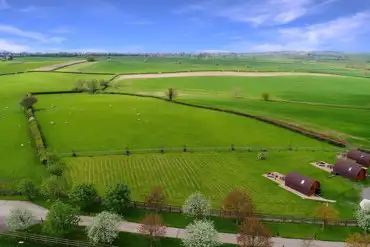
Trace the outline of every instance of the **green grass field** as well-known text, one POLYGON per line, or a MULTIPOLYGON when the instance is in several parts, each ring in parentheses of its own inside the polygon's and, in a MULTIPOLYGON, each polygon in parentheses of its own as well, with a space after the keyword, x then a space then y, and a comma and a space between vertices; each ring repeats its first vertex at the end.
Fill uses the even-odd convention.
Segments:
POLYGON ((151 57, 147 58, 143 57, 113 57, 109 60, 103 58, 96 63, 83 65, 78 65, 67 67, 60 70, 65 71, 98 72, 125 73, 156 72, 165 72, 191 70, 193 71, 212 70, 232 70, 255 71, 296 71, 318 73, 325 73, 357 76, 364 77, 370 77, 366 70, 360 69, 347 68, 346 66, 351 65, 352 61, 323 61, 319 62, 311 61, 304 62, 303 60, 287 58, 257 57, 254 60, 253 57, 235 58, 227 58, 217 57, 204 59, 180 57, 151 57))
POLYGON ((224 197, 234 188, 242 188, 250 191, 259 211, 266 213, 307 216, 312 216, 314 209, 318 202, 303 199, 281 188, 276 184, 261 175, 265 173, 275 171, 285 174, 293 170, 321 181, 324 197, 338 201, 332 205, 339 209, 342 217, 353 217, 353 210, 359 198, 358 190, 360 185, 339 177, 328 179, 329 174, 308 164, 318 160, 325 160, 332 163, 336 153, 316 152, 287 152, 270 152, 268 161, 258 161, 256 158, 257 152, 231 153, 159 154, 135 155, 127 157, 123 156, 111 156, 76 158, 65 158, 64 160, 67 164, 67 180, 70 185, 85 182, 95 184, 102 194, 106 187, 112 184, 124 181, 128 183, 132 190, 133 199, 143 201, 147 192, 155 185, 162 185, 171 204, 182 205, 187 196, 198 190, 208 196, 212 201, 213 207, 219 208, 224 197))
POLYGON ((370 146, 370 137, 367 126, 370 121, 369 117, 370 97, 369 91, 370 83, 368 79, 348 77, 336 77, 283 76, 279 77, 193 77, 171 78, 141 79, 126 79, 119 82, 119 88, 110 87, 106 91, 115 91, 130 92, 159 95, 163 95, 166 89, 172 87, 178 91, 179 95, 178 100, 205 105, 215 106, 282 120, 340 137, 359 145, 370 146), (266 102, 261 100, 261 94, 268 91, 272 100, 290 101, 292 102, 266 102), (233 97, 236 90, 242 99, 233 97))
POLYGON ((29 70, 60 63, 66 62, 71 60, 75 60, 77 58, 54 58, 34 57, 30 57, 20 58, 16 57, 14 60, 10 61, 0 61, 0 74, 19 72, 23 72, 29 70))
POLYGON ((318 141, 275 126, 251 119, 218 112, 178 105, 155 99, 126 96, 98 95, 85 95, 61 95, 39 96, 39 102, 36 106, 38 120, 48 145, 55 150, 61 153, 71 152, 73 150, 77 151, 123 150, 127 147, 132 149, 188 146, 189 147, 211 147, 218 146, 227 147, 233 144, 237 146, 285 146, 314 147, 329 147, 329 145, 318 141))
POLYGON ((39 182, 46 173, 44 168, 37 160, 29 134, 27 120, 25 115, 19 103, 22 98, 27 92, 44 91, 71 90, 74 86, 74 82, 78 79, 108 79, 110 76, 72 75, 68 74, 46 73, 35 73, 1 76, 0 81, 1 88, 0 93, 0 133, 1 137, 0 148, 0 154, 2 158, 2 165, 0 165, 0 179, 22 178, 29 177, 33 178, 39 182), (25 145, 22 148, 21 144, 25 145))

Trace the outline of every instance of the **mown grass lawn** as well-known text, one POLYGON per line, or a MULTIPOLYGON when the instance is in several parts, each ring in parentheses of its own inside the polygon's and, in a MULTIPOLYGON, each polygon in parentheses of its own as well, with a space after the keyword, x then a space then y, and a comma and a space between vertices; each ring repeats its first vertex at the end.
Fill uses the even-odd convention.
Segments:
POLYGON ((125 150, 127 146, 131 149, 171 147, 182 147, 186 145, 190 147, 228 147, 232 144, 239 146, 285 146, 314 147, 330 147, 327 144, 281 128, 252 119, 224 113, 178 105, 155 99, 118 95, 96 95, 81 94, 77 95, 60 95, 40 96, 36 107, 38 120, 48 145, 60 153, 75 151, 125 150))
POLYGON ((108 80, 109 76, 76 75, 51 73, 35 73, 1 76, 0 81, 1 88, 0 93, 0 134, 1 138, 0 147, 1 162, 0 169, 0 180, 4 180, 24 178, 28 177, 33 178, 37 181, 41 180, 43 175, 46 174, 45 168, 41 165, 35 155, 35 151, 33 147, 29 133, 27 119, 19 103, 23 96, 28 92, 43 91, 71 90, 74 86, 76 79, 91 79, 95 78, 99 79, 103 78, 108 80))
POLYGON ((208 196, 212 201, 213 208, 219 208, 225 196, 235 188, 242 188, 250 191, 259 211, 266 213, 306 216, 312 216, 315 208, 320 203, 313 201, 305 200, 281 188, 276 184, 261 175, 265 173, 275 171, 285 174, 293 170, 309 177, 315 178, 321 182, 324 197, 338 201, 332 205, 339 209, 342 217, 353 218, 353 211, 359 200, 359 190, 362 183, 355 183, 339 177, 328 179, 329 174, 308 164, 316 160, 324 160, 332 163, 336 153, 318 152, 286 152, 270 152, 268 161, 258 161, 256 158, 257 152, 231 153, 202 153, 146 154, 128 156, 112 156, 69 158, 64 159, 67 165, 66 176, 69 185, 81 183, 92 183, 96 185, 100 193, 104 192, 107 186, 124 181, 131 187, 133 199, 143 201, 146 195, 153 185, 163 185, 170 204, 182 205, 187 196, 198 190, 208 196))

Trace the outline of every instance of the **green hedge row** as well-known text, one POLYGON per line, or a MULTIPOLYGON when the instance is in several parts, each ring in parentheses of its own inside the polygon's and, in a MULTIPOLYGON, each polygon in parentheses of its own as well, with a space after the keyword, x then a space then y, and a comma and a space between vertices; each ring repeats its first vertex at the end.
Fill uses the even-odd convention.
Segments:
MULTIPOLYGON (((216 107, 199 105, 195 104, 178 101, 171 101, 171 102, 182 105, 199 108, 211 110, 228 113, 240 116, 252 118, 261 121, 280 127, 290 130, 295 132, 321 141, 325 141, 333 145, 340 147, 345 147, 349 144, 344 140, 337 138, 321 133, 310 130, 291 124, 281 121, 268 118, 240 112, 232 110, 224 109, 216 107)), ((107 94, 130 95, 128 96, 146 97, 169 101, 166 99, 158 96, 148 95, 137 94, 133 93, 111 92, 103 92, 102 93, 107 94)))
POLYGON ((47 164, 46 152, 46 148, 40 129, 37 121, 35 117, 33 108, 30 108, 26 110, 26 114, 28 119, 29 126, 31 135, 37 149, 37 155, 39 156, 40 160, 43 164, 47 164))

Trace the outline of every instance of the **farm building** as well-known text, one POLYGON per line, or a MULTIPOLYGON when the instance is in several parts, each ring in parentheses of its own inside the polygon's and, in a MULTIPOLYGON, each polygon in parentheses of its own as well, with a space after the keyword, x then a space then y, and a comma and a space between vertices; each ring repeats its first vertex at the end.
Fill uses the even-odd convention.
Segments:
POLYGON ((293 171, 288 174, 285 178, 285 186, 289 187, 305 195, 310 196, 320 194, 320 183, 317 181, 304 176, 297 173, 293 171))
POLYGON ((337 159, 335 164, 333 168, 333 173, 350 179, 358 181, 365 180, 367 175, 367 170, 362 167, 363 166, 358 165, 355 161, 347 159, 337 159))
POLYGON ((368 167, 370 166, 370 154, 368 153, 363 152, 357 149, 353 149, 347 153, 347 158, 354 160, 359 164, 363 166, 368 167))

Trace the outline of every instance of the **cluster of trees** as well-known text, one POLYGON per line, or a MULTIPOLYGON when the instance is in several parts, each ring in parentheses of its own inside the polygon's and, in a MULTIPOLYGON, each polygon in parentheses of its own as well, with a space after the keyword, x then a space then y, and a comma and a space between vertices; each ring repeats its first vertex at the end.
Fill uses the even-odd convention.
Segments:
POLYGON ((87 91, 93 93, 94 93, 100 88, 106 89, 109 85, 109 81, 107 80, 102 79, 98 81, 99 80, 94 79, 90 80, 84 80, 80 79, 75 82, 75 86, 74 90, 77 91, 87 91))

